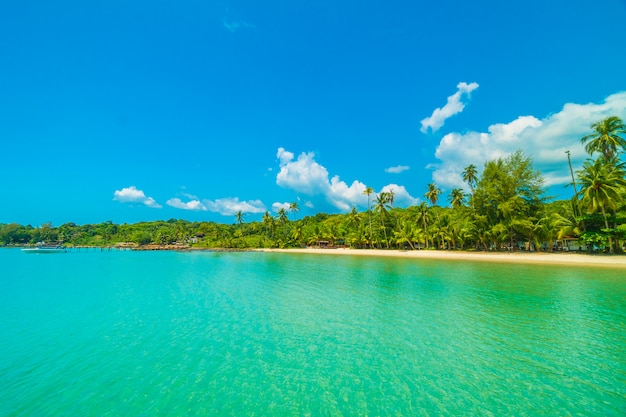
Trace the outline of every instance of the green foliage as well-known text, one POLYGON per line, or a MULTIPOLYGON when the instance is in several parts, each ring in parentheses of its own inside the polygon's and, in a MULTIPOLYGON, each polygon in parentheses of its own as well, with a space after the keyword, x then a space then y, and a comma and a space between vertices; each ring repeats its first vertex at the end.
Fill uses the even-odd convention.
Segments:
POLYGON ((487 162, 482 175, 476 186, 472 200, 473 206, 477 214, 486 217, 486 225, 491 231, 492 245, 502 244, 505 234, 510 246, 517 240, 532 240, 534 229, 533 225, 544 208, 546 198, 544 197, 545 191, 541 174, 533 168, 532 160, 521 151, 518 151, 506 158, 487 162))

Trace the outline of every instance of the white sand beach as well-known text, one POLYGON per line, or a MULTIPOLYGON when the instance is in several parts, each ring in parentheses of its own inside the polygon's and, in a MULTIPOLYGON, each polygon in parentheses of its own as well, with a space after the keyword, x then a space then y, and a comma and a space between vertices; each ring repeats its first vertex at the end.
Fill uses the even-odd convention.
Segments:
POLYGON ((366 249, 332 248, 327 249, 307 248, 305 249, 258 249, 264 252, 294 253, 307 254, 331 255, 339 256, 344 255, 390 257, 404 258, 479 261, 488 262, 523 263, 561 265, 576 265, 618 268, 626 268, 626 255, 616 255, 594 254, 560 252, 556 253, 532 252, 475 252, 459 251, 425 250, 406 251, 394 250, 366 249))

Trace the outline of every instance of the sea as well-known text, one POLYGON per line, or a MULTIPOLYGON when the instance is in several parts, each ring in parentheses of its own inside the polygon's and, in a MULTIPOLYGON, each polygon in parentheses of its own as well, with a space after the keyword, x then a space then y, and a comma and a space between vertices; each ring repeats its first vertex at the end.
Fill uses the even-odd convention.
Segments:
POLYGON ((1 249, 0 254, 0 416, 425 416, 626 416, 626 274, 623 269, 434 260, 255 252, 158 252, 74 250, 60 254, 26 254, 17 249, 1 249))

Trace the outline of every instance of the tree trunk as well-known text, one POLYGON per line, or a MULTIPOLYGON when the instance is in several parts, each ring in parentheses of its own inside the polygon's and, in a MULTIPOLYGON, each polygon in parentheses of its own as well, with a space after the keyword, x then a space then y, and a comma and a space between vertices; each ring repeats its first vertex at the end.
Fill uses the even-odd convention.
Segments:
MULTIPOLYGON (((605 227, 608 231, 609 228, 608 221, 604 207, 605 206, 601 206, 603 216, 605 225, 605 227)), ((609 238, 609 253, 612 254, 614 253, 613 246, 613 241, 611 236, 609 234, 608 240, 609 238)))

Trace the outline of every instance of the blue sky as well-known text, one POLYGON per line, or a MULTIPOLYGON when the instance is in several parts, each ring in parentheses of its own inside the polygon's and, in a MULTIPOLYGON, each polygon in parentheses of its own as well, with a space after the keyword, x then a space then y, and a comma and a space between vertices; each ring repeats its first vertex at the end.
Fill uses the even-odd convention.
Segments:
POLYGON ((575 169, 586 157, 579 138, 588 133, 590 124, 612 114, 626 119, 626 0, 580 1, 372 1, 295 0, 291 1, 45 1, 5 2, 0 8, 0 140, 2 155, 0 223, 42 224, 124 222, 177 218, 234 223, 234 214, 241 209, 249 222, 294 201, 300 206, 299 216, 367 208, 363 189, 393 190, 399 207, 423 201, 427 184, 433 180, 445 191, 441 203, 446 204, 448 190, 462 185, 459 174, 470 162, 482 168, 484 162, 523 148, 543 173, 551 194, 569 196, 566 150, 570 150, 575 169))

